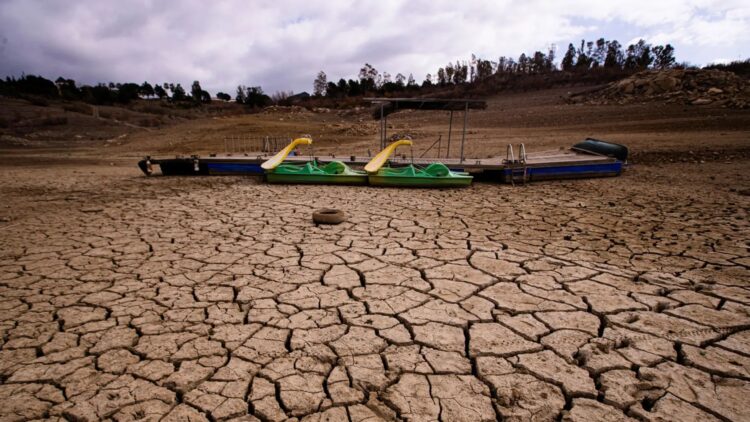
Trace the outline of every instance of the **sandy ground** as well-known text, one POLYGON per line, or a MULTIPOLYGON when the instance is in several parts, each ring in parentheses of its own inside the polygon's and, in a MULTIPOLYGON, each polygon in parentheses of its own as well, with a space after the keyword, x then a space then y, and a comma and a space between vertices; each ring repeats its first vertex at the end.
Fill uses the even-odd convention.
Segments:
POLYGON ((82 159, 52 166, 40 162, 4 168, 0 177, 0 334, 0 420, 61 419, 83 421, 112 420, 441 420, 446 421, 547 420, 749 420, 750 387, 750 176, 748 160, 694 164, 635 165, 620 178, 531 184, 517 187, 479 183, 465 190, 420 190, 317 186, 268 186, 248 177, 191 178, 143 177, 131 161, 96 166, 82 159), (311 211, 332 206, 346 211, 349 221, 337 226, 314 226, 311 211))
MULTIPOLYGON (((507 93, 488 99, 486 110, 473 110, 468 114, 465 153, 467 157, 505 156, 507 144, 525 143, 529 152, 568 147, 588 136, 626 144, 636 156, 645 151, 675 152, 703 155, 707 151, 727 151, 731 154, 739 152, 750 158, 750 111, 718 107, 652 103, 621 105, 567 105, 560 97, 588 87, 576 87, 521 93, 507 93)), ((125 156, 138 159, 146 155, 172 157, 177 154, 193 154, 224 153, 226 148, 235 152, 240 149, 258 151, 262 137, 295 137, 305 133, 313 136, 315 153, 335 153, 341 156, 375 154, 379 147, 379 122, 373 119, 368 105, 363 102, 361 110, 296 109, 203 118, 191 120, 170 120, 161 128, 148 127, 138 130, 119 121, 96 119, 77 113, 59 111, 53 115, 54 107, 26 109, 24 116, 65 116, 70 124, 50 127, 25 127, 17 135, 35 146, 35 155, 41 146, 58 154, 65 154, 71 146, 77 146, 76 154, 97 158, 108 156, 125 156)), ((448 144, 449 112, 403 111, 388 117, 388 136, 395 133, 410 134, 415 140, 414 152, 417 156, 426 150, 441 136, 443 155, 448 144)), ((459 157, 463 113, 455 112, 452 129, 451 157, 459 157)), ((0 100, 0 118, 4 105, 8 111, 19 106, 0 100)), ((436 145, 426 156, 436 156, 436 145)), ((0 136, 0 149, 5 147, 0 136)))

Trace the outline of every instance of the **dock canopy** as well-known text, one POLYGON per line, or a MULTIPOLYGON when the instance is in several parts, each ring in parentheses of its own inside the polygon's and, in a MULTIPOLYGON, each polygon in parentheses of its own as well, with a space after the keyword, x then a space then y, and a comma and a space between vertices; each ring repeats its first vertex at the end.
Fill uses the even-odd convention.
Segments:
POLYGON ((363 99, 374 104, 372 115, 374 119, 378 120, 388 115, 405 109, 428 110, 463 111, 469 109, 485 109, 487 105, 486 101, 482 100, 468 99, 446 99, 424 98, 367 98, 363 99))

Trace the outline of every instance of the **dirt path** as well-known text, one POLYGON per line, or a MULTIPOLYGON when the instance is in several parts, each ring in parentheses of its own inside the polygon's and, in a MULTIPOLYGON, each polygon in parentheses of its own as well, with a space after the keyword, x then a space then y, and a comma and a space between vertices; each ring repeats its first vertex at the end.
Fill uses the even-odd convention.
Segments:
POLYGON ((558 420, 747 420, 750 385, 750 240, 747 160, 724 164, 634 166, 621 178, 510 186, 479 184, 464 190, 417 190, 340 187, 268 186, 246 178, 144 178, 135 167, 95 166, 16 167, 0 176, 5 207, 0 212, 0 421, 58 417, 70 420, 336 420, 558 420), (347 223, 330 227, 312 225, 311 211, 332 205, 350 214, 347 223))

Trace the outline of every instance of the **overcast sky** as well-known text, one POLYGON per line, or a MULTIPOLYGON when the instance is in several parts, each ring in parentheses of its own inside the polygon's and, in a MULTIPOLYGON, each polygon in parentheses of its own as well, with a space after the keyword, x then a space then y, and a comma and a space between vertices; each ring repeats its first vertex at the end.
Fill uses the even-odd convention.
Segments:
POLYGON ((383 0, 361 1, 315 0, 227 1, 31 0, 0 0, 0 75, 40 74, 53 80, 62 75, 83 83, 110 82, 179 82, 188 88, 194 79, 213 94, 220 90, 233 94, 237 85, 261 85, 268 94, 279 90, 312 91, 312 82, 318 71, 325 70, 329 79, 354 78, 365 62, 392 75, 413 73, 418 83, 449 61, 466 60, 473 54, 493 60, 502 55, 515 57, 556 44, 559 60, 568 44, 598 38, 617 39, 623 46, 642 37, 653 44, 672 43, 678 60, 698 64, 747 58, 750 54, 750 0, 585 0, 559 1, 383 0))

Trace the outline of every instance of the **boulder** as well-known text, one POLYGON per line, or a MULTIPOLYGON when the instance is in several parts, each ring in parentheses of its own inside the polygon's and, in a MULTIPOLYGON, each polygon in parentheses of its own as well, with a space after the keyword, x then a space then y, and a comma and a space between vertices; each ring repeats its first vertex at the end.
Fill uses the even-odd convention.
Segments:
POLYGON ((653 84, 657 89, 658 91, 663 92, 668 92, 672 91, 676 88, 678 84, 678 80, 673 77, 666 76, 655 79, 653 84))
POLYGON ((652 70, 640 72, 613 83, 602 89, 571 96, 568 102, 587 102, 591 104, 626 104, 647 101, 660 101, 664 103, 699 105, 711 104, 734 108, 746 108, 750 100, 750 84, 746 81, 733 73, 717 70, 689 69, 668 69, 666 70, 652 70))

